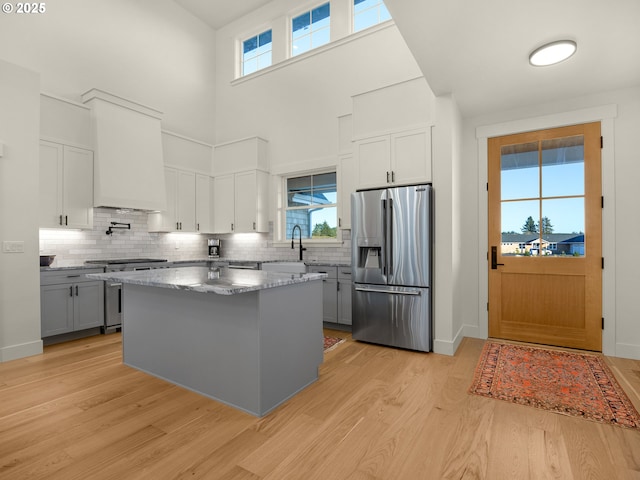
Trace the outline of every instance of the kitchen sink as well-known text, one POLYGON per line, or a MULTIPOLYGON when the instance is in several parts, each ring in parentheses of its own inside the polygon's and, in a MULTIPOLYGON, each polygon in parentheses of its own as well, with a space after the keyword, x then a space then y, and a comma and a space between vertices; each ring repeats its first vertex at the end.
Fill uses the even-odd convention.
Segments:
POLYGON ((306 273, 307 268, 304 262, 262 262, 262 270, 268 271, 272 271, 290 273, 306 273))

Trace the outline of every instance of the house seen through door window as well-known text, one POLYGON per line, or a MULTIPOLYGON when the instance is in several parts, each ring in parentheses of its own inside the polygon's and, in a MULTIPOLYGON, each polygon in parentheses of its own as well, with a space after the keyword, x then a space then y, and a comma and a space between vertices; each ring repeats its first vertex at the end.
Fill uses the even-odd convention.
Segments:
POLYGON ((501 147, 501 207, 502 255, 531 256, 565 256, 580 257, 585 255, 585 185, 584 136, 578 135, 501 147))

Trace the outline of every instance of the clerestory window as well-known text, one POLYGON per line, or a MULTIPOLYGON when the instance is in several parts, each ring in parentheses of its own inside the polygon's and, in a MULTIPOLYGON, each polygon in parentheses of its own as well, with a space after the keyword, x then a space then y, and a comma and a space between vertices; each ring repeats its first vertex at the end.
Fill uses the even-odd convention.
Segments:
POLYGON ((248 75, 271 65, 272 63, 272 30, 269 29, 242 42, 242 75, 248 75))
POLYGON ((381 0, 354 0, 353 23, 353 31, 356 32, 373 26, 391 19, 391 17, 383 1, 381 0))
POLYGON ((301 54, 330 42, 330 3, 328 2, 293 18, 291 22, 291 57, 301 54))

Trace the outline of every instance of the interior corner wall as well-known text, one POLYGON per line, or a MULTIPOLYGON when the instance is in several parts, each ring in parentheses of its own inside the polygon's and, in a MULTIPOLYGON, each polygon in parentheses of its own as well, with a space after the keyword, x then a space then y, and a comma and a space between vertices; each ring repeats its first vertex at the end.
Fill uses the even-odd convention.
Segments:
POLYGON ((0 362, 42 353, 42 342, 40 336, 40 290, 38 254, 39 184, 39 149, 40 79, 38 74, 0 60, 0 141, 3 145, 3 153, 0 157, 0 241, 3 247, 0 253, 0 362), (19 242, 25 252, 7 253, 5 242, 19 242))
POLYGON ((434 352, 453 356, 462 339, 463 324, 460 295, 461 285, 461 215, 460 199, 461 195, 461 152, 460 145, 462 120, 454 98, 450 95, 435 98, 435 125, 433 129, 433 177, 435 213, 434 218, 433 312, 434 324, 434 352))

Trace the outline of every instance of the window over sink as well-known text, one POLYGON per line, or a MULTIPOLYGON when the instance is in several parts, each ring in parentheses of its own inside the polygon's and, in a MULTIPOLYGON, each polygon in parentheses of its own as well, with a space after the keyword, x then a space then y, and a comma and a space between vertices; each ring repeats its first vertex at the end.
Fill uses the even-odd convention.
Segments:
POLYGON ((338 228, 337 205, 337 192, 336 171, 300 176, 293 176, 284 178, 285 210, 284 234, 282 238, 291 239, 293 227, 298 224, 302 230, 302 239, 321 240, 336 240, 338 228))

